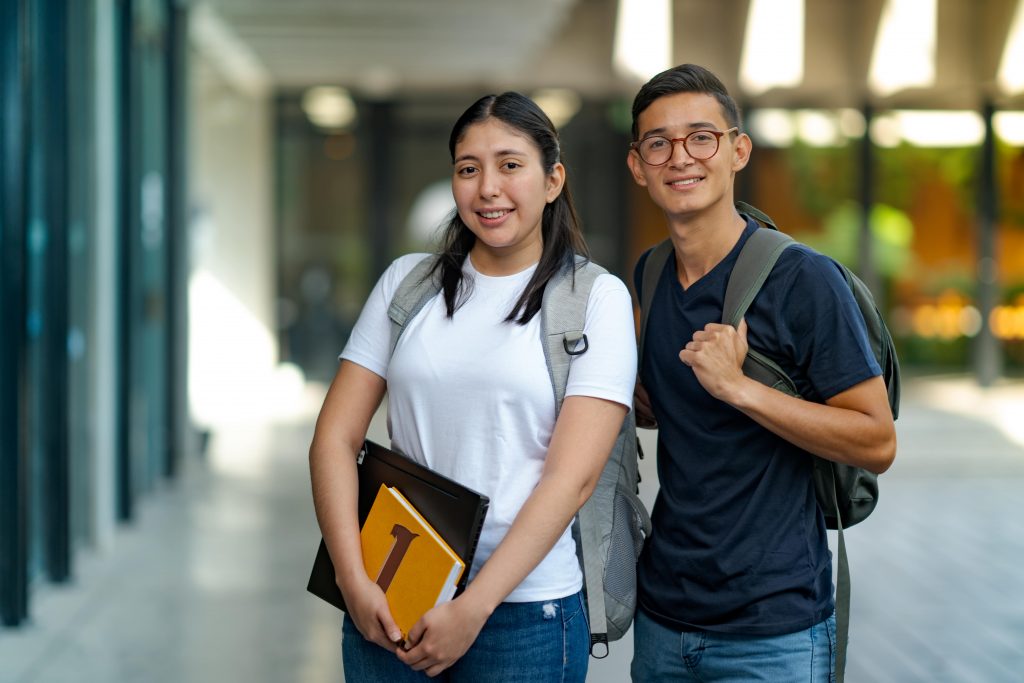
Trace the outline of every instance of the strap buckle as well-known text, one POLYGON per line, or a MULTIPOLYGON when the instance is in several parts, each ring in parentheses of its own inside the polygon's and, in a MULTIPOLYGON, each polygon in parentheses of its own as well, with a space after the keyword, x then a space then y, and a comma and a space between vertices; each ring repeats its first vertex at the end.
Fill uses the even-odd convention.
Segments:
POLYGON ((568 332, 563 337, 563 346, 567 354, 571 356, 576 356, 581 355, 589 349, 589 342, 585 333, 568 332), (582 339, 583 343, 583 348, 579 350, 574 350, 575 346, 582 339))

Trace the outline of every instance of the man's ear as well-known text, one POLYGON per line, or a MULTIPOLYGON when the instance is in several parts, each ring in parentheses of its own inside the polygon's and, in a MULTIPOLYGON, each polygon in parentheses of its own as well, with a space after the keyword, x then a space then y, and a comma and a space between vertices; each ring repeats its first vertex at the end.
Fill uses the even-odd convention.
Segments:
POLYGON ((752 141, 746 133, 739 133, 733 147, 733 157, 732 170, 735 172, 742 170, 749 162, 752 151, 752 141))
POLYGON ((643 171, 643 162, 636 151, 631 149, 627 154, 626 161, 634 180, 640 187, 647 187, 647 181, 643 171))

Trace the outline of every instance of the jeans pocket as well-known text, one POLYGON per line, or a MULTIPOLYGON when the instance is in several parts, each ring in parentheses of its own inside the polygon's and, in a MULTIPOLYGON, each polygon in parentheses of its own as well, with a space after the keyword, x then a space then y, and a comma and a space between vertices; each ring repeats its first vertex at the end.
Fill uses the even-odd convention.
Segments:
POLYGON ((586 619, 586 612, 582 595, 582 591, 578 593, 560 600, 563 624, 570 625, 575 619, 580 618, 586 619))

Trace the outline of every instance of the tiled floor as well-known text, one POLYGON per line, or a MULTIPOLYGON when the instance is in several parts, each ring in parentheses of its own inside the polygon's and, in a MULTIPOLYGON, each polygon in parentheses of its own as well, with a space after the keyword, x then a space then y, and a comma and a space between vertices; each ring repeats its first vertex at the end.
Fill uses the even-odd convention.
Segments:
MULTIPOLYGON (((191 467, 181 482, 144 500, 137 523, 121 531, 111 552, 78 558, 76 583, 69 588, 42 587, 33 600, 33 620, 22 629, 0 631, 0 680, 5 683, 108 682, 341 682, 338 613, 305 593, 305 581, 318 536, 310 502, 306 462, 310 420, 264 428, 251 425, 224 430, 215 436, 208 462, 191 467)), ((882 500, 873 516, 847 534, 853 579, 852 635, 847 680, 854 682, 902 683, 914 681, 995 683, 1024 680, 1024 528, 1020 511, 1024 476, 1024 385, 980 393, 964 380, 910 382, 899 423, 900 450, 896 466, 882 478, 882 500)), ((612 645, 610 658, 591 664, 590 682, 609 683, 627 680, 631 645, 628 638, 612 645)), ((650 502, 655 490, 653 457, 646 461, 642 494, 650 502)))

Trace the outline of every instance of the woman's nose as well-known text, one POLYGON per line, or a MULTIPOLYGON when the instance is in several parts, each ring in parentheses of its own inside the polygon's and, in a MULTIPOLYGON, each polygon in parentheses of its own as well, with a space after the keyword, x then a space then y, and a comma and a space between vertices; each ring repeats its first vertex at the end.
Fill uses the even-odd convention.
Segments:
POLYGON ((479 189, 481 197, 494 197, 500 195, 501 191, 499 175, 492 171, 482 171, 480 177, 480 184, 479 189))

